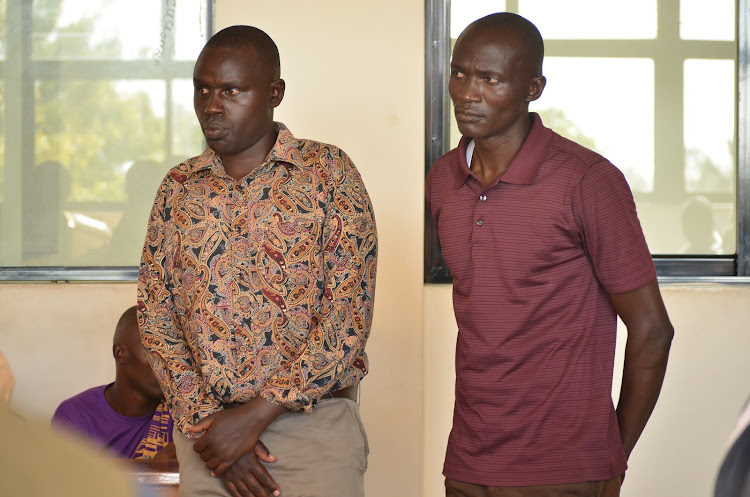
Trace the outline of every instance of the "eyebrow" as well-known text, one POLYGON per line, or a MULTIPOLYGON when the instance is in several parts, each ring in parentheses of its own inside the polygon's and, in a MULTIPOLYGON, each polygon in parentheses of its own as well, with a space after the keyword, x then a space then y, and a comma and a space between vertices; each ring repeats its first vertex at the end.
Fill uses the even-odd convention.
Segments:
MULTIPOLYGON (((232 81, 226 81, 224 82, 220 82, 215 86, 221 88, 234 88, 243 89, 244 86, 238 82, 232 81)), ((193 77, 193 85, 207 85, 207 83, 198 78, 193 77)))
MULTIPOLYGON (((496 69, 486 68, 478 68, 472 72, 481 76, 489 76, 496 77, 500 78, 504 76, 503 72, 496 69)), ((466 71, 464 67, 460 65, 451 63, 449 68, 452 70, 459 70, 463 72, 466 71)))

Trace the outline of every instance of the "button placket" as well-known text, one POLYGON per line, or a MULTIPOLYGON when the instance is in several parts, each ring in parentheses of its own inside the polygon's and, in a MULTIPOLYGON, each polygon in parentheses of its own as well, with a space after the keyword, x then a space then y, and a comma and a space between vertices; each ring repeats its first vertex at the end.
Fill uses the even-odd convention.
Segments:
MULTIPOLYGON (((488 197, 484 194, 480 194, 478 198, 479 201, 483 203, 486 202, 487 198, 488 197)), ((481 217, 476 221, 476 225, 481 227, 484 223, 483 219, 481 217)))
POLYGON ((230 234, 232 249, 232 256, 236 265, 237 255, 233 252, 239 248, 237 245, 241 234, 241 225, 240 220, 243 215, 244 210, 242 204, 242 200, 243 194, 241 186, 233 183, 230 185, 231 207, 231 229, 230 234))

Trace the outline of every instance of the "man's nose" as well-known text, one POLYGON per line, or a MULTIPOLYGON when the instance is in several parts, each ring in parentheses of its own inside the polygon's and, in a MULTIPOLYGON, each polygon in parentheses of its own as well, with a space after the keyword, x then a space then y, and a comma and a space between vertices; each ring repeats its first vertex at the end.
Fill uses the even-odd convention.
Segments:
POLYGON ((223 104, 221 100, 221 96, 219 92, 212 92, 208 96, 206 101, 205 112, 208 114, 223 114, 223 104))
POLYGON ((459 100, 467 102, 476 102, 481 100, 481 94, 480 94, 477 82, 474 78, 467 78, 460 87, 458 95, 459 100))

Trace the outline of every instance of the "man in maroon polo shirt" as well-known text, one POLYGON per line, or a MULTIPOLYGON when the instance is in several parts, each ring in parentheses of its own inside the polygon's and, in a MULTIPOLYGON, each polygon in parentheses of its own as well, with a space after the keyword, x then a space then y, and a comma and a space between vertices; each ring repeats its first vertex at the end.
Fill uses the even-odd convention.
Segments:
POLYGON ((628 458, 656 403, 664 376, 673 330, 659 291, 656 272, 638 220, 632 195, 622 173, 603 157, 549 130, 527 105, 540 97, 547 81, 542 75, 543 41, 534 24, 516 14, 497 13, 475 21, 459 36, 453 52, 449 89, 462 138, 458 147, 440 158, 429 171, 426 188, 427 202, 440 238, 444 258, 453 276, 453 303, 459 330, 456 354, 456 402, 444 469, 447 496, 618 496, 628 458), (611 394, 618 314, 629 330, 620 397, 615 411, 611 394))

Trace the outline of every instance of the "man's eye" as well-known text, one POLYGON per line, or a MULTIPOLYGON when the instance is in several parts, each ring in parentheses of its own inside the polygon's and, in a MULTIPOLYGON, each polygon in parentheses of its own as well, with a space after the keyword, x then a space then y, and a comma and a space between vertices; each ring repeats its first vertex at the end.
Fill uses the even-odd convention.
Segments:
POLYGON ((203 87, 196 87, 195 90, 196 93, 200 95, 205 95, 208 93, 208 89, 203 87))
POLYGON ((233 96, 238 94, 242 92, 238 89, 234 88, 226 91, 227 94, 233 96))
POLYGON ((456 70, 452 70, 451 73, 451 77, 462 79, 464 76, 465 75, 461 72, 456 70))
POLYGON ((496 78, 492 77, 486 77, 485 80, 488 84, 498 84, 499 82, 500 81, 496 78))

